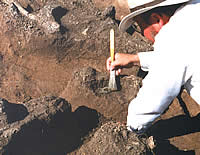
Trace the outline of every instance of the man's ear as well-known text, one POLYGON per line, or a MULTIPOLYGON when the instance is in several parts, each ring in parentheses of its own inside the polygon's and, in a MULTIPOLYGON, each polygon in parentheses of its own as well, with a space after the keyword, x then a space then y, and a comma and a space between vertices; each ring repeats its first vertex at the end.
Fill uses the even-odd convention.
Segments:
POLYGON ((156 24, 159 28, 162 28, 163 24, 164 26, 164 21, 161 15, 156 13, 152 13, 150 16, 150 20, 149 18, 150 21, 148 21, 152 24, 156 24))

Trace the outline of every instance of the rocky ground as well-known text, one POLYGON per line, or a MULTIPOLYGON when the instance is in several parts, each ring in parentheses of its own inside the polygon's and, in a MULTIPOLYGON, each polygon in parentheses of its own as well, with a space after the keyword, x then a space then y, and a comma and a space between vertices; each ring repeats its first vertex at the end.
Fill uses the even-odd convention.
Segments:
POLYGON ((146 137, 139 137, 127 131, 125 126, 128 103, 136 96, 138 91, 142 85, 142 79, 146 73, 140 71, 138 67, 135 67, 130 70, 125 70, 121 76, 117 78, 119 91, 107 93, 104 88, 108 86, 109 75, 105 68, 105 61, 109 54, 109 32, 112 27, 115 31, 116 52, 132 53, 151 50, 153 46, 147 40, 138 33, 134 32, 130 29, 128 33, 121 33, 118 29, 118 20, 124 12, 119 10, 119 6, 114 1, 94 0, 58 0, 54 1, 48 0, 37 0, 31 1, 17 0, 24 9, 38 19, 32 19, 19 11, 15 4, 7 2, 10 0, 1 0, 0 5, 0 92, 1 101, 0 128, 1 140, 0 144, 1 154, 49 154, 149 154, 153 153, 158 154, 200 154, 200 130, 199 107, 189 96, 184 90, 179 95, 160 119, 158 119, 149 131, 146 137), (155 145, 151 150, 149 139, 153 137, 155 145), (5 110, 10 108, 18 110, 9 110, 5 110))

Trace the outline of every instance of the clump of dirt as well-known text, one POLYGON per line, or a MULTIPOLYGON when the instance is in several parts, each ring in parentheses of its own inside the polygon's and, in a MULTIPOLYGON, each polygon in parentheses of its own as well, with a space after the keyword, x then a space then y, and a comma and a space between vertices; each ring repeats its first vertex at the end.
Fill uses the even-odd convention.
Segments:
POLYGON ((121 123, 116 123, 112 121, 109 121, 103 125, 95 132, 90 141, 81 147, 77 153, 78 154, 84 153, 87 154, 116 154, 121 153, 119 154, 136 155, 141 155, 150 153, 150 149, 148 148, 147 139, 148 138, 143 137, 143 138, 132 132, 127 131, 126 126, 119 124, 121 123))
POLYGON ((103 88, 107 86, 108 84, 108 80, 109 80, 107 75, 105 73, 104 75, 99 72, 97 72, 94 68, 88 67, 86 67, 82 69, 78 72, 75 72, 74 78, 78 81, 81 81, 80 86, 82 86, 90 90, 94 93, 98 93, 98 90, 97 89, 103 88))

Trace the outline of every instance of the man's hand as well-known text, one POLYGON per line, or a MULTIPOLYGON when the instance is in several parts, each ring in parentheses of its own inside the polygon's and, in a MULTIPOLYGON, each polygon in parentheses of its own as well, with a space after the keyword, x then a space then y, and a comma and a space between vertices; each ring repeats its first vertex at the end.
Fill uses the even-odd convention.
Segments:
POLYGON ((116 52, 114 61, 115 62, 111 63, 111 57, 108 58, 106 62, 106 66, 108 71, 111 70, 116 70, 116 73, 118 76, 121 72, 123 68, 130 68, 135 65, 139 65, 140 64, 139 62, 139 58, 137 54, 127 54, 121 53, 117 53, 116 52))

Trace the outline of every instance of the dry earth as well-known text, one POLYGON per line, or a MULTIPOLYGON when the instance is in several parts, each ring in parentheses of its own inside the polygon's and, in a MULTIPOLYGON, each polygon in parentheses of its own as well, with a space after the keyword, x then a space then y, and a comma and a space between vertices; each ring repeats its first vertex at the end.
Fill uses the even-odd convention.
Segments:
MULTIPOLYGON (((64 139, 61 140, 63 145, 56 154, 95 154, 93 151, 96 149, 96 154, 129 154, 131 149, 129 141, 124 144, 124 136, 118 138, 117 147, 115 142, 107 143, 99 136, 108 135, 108 140, 112 132, 108 128, 115 129, 118 123, 113 126, 112 122, 119 122, 121 125, 126 122, 126 118, 128 103, 136 96, 139 89, 142 85, 142 79, 146 73, 140 71, 138 67, 124 71, 122 76, 118 77, 118 81, 119 91, 110 93, 102 93, 102 89, 108 85, 109 74, 105 70, 105 61, 109 54, 109 32, 111 28, 115 28, 116 52, 132 53, 150 50, 152 49, 151 44, 139 34, 130 30, 129 33, 120 33, 118 30, 119 17, 125 13, 120 11, 115 1, 93 0, 73 0, 39 1, 41 0, 29 1, 19 0, 20 4, 29 12, 37 15, 42 19, 56 21, 61 27, 53 34, 46 24, 37 21, 31 20, 19 13, 15 5, 8 5, 1 1, 0 2, 0 97, 6 100, 10 103, 20 104, 29 102, 33 99, 40 98, 44 96, 54 96, 61 97, 70 103, 72 107, 72 112, 78 115, 77 120, 79 128, 73 129, 76 131, 77 129, 81 130, 81 134, 76 142, 71 149, 64 149, 65 143, 64 139), (99 120, 99 113, 104 117, 99 120), (113 152, 114 148, 120 152, 113 152), (116 10, 111 5, 116 5, 116 10), (107 130, 100 130, 105 127, 107 130), (108 151, 104 146, 108 146, 108 151)), ((158 119, 149 131, 148 136, 152 135, 156 141, 156 148, 152 151, 158 154, 184 154, 188 155, 193 154, 200 154, 200 109, 196 103, 191 99, 187 93, 183 90, 160 119, 158 119)), ((47 144, 45 151, 31 152, 27 154, 50 154, 47 144)), ((124 128, 120 129, 113 133, 121 134, 124 128)), ((71 122, 66 122, 70 126, 71 122)), ((59 143, 59 139, 54 143, 59 143)))

